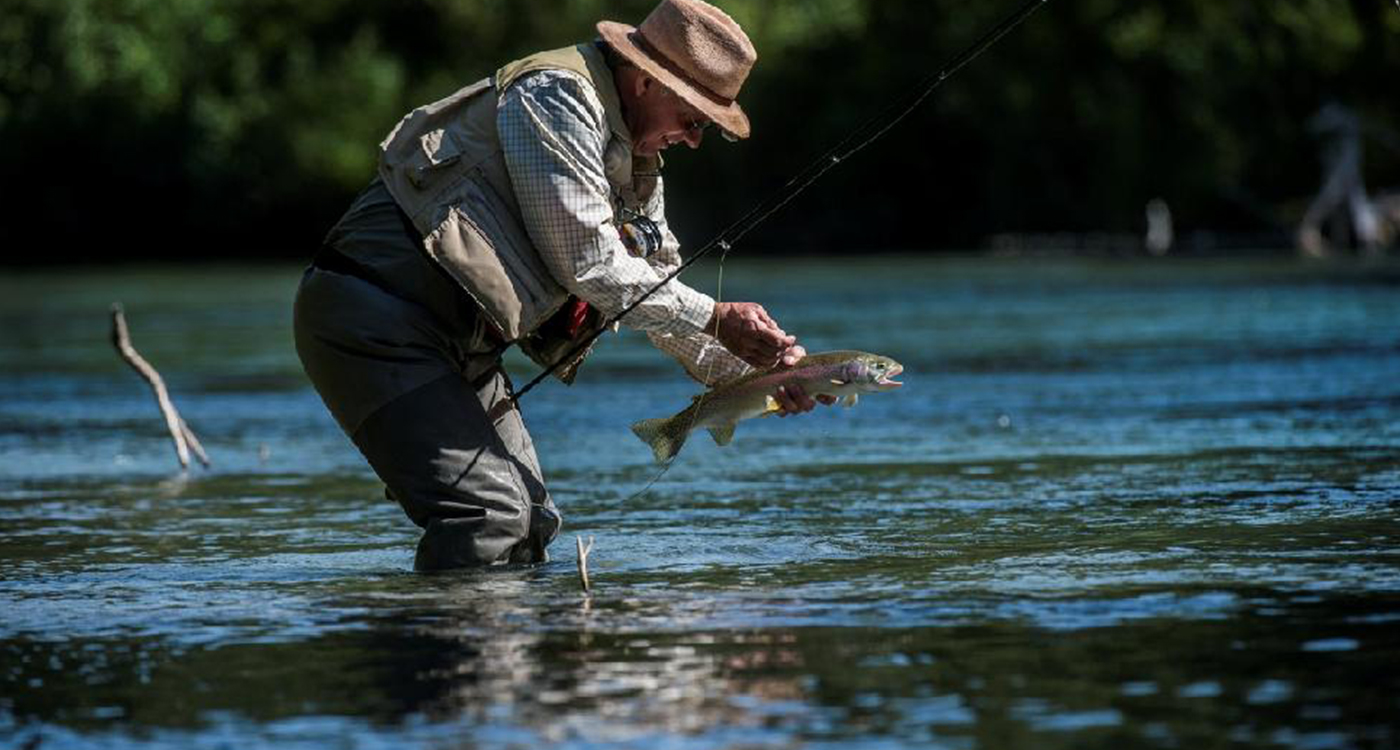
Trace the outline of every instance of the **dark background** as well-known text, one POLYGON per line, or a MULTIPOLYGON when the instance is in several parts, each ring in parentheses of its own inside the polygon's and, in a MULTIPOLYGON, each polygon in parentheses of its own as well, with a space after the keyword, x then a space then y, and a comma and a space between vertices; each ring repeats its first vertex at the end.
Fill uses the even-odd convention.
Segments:
MULTIPOLYGON (((983 247, 1009 233, 1081 237, 1141 235, 1145 202, 1159 196, 1170 205, 1183 248, 1291 248, 1293 228, 1320 182, 1319 140, 1305 125, 1322 104, 1334 100, 1356 110, 1367 122, 1365 177, 1373 194, 1400 189, 1400 12, 1390 0, 1140 0, 1050 0, 1040 12, 951 80, 887 136, 837 168, 743 241, 747 253, 934 251, 983 247)), ((596 19, 638 22, 654 4, 649 0, 299 0, 3 0, 0 4, 0 240, 8 264, 171 258, 306 258, 352 197, 372 176, 376 145, 403 114, 477 79, 517 56, 592 38, 596 19)), ((707 240, 868 117, 914 86, 1018 5, 914 0, 724 0, 718 3, 748 30, 760 60, 741 99, 755 126, 752 139, 735 145, 711 138, 699 152, 671 149, 667 173, 670 214, 678 233, 691 248, 707 240)))

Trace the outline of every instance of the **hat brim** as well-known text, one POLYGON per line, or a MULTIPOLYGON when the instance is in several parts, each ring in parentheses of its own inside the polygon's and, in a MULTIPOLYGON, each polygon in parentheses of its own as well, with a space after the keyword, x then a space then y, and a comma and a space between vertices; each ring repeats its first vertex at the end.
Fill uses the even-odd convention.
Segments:
POLYGON ((635 65, 705 115, 721 129, 727 140, 748 139, 750 132, 750 124, 747 116, 735 101, 726 105, 716 101, 688 81, 672 72, 655 60, 634 41, 635 26, 609 21, 599 21, 596 27, 602 38, 615 51, 630 63, 635 65))

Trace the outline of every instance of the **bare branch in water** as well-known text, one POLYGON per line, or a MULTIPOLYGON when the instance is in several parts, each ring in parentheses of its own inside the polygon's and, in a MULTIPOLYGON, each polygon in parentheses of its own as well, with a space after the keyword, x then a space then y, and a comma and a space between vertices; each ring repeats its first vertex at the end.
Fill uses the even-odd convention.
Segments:
POLYGON ((578 554, 577 559, 577 565, 582 587, 585 593, 591 591, 587 568, 587 557, 593 547, 594 539, 591 535, 586 546, 581 536, 576 536, 578 554))
POLYGON ((121 304, 116 302, 112 306, 112 341, 120 356, 150 385, 175 446, 177 458, 182 468, 188 468, 191 448, 206 468, 211 463, 200 442, 181 416, 170 398, 163 380, 155 368, 138 353, 131 343, 121 304))

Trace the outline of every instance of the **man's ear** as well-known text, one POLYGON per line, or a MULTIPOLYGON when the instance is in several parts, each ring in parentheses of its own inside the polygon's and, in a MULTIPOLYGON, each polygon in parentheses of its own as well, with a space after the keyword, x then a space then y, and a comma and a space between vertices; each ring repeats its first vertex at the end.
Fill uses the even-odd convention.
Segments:
POLYGON ((630 66, 623 69, 619 76, 621 88, 634 99, 639 99, 646 95, 656 83, 653 78, 639 69, 630 66))

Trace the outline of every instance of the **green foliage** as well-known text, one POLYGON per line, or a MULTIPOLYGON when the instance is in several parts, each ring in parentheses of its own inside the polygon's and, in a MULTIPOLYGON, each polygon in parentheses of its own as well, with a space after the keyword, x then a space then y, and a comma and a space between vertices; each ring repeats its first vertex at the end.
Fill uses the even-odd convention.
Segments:
MULTIPOLYGON (((205 252, 307 253, 347 200, 372 174, 376 145, 405 111, 454 91, 520 54, 590 38, 598 18, 636 22, 650 10, 651 0, 92 0, 7 0, 0 21, 0 174, 8 183, 5 240, 24 227, 62 225, 80 209, 114 234, 139 234, 147 249, 185 252, 193 232, 205 252)), ((1056 0, 948 84, 906 122, 776 218, 757 239, 770 246, 825 250, 862 246, 957 245, 1005 230, 1136 229, 1146 199, 1165 196, 1181 220, 1215 228, 1277 226, 1289 217, 1272 207, 1296 204, 1317 186, 1316 145, 1302 125, 1321 103, 1335 99, 1359 108, 1379 131, 1400 129, 1392 76, 1400 67, 1400 10, 1371 0, 1300 0, 1278 3, 1201 0, 1056 0)), ((677 153, 671 161, 673 212, 695 240, 719 228, 1015 7, 934 0, 722 0, 755 40, 761 60, 742 99, 756 126, 750 143, 709 145, 699 156, 677 153)), ((1400 158, 1374 149, 1368 175, 1384 185, 1400 182, 1400 158)), ((112 251, 95 246, 78 252, 99 257, 112 251)))

